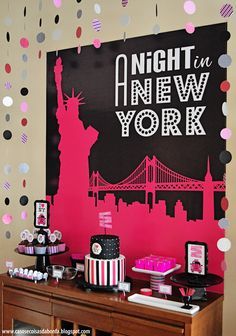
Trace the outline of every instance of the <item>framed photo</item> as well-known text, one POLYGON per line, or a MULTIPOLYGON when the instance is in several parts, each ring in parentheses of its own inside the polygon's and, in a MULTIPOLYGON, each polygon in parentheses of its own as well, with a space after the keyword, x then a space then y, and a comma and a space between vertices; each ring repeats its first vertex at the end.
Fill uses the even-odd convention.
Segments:
POLYGON ((49 226, 49 209, 50 205, 48 201, 42 200, 36 200, 34 203, 34 226, 37 228, 48 228, 49 226))
POLYGON ((189 274, 194 274, 202 276, 202 275, 206 275, 208 270, 208 248, 206 243, 202 242, 193 241, 189 241, 185 243, 185 249, 186 257, 185 255, 186 263, 185 272, 189 274))

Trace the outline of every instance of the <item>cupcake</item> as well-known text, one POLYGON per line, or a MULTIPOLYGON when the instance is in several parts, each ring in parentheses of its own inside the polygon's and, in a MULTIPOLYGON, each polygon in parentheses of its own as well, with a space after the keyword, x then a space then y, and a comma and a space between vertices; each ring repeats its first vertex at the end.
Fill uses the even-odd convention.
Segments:
POLYGON ((24 229, 24 231, 22 231, 20 235, 21 239, 21 241, 18 245, 17 248, 20 254, 21 253, 25 253, 25 247, 26 247, 28 243, 27 239, 28 235, 28 231, 27 233, 24 229))
POLYGON ((45 245, 38 243, 34 246, 34 250, 36 254, 45 254, 46 252, 47 247, 45 245))
POLYGON ((34 247, 35 253, 38 254, 45 254, 46 252, 46 248, 47 248, 45 244, 45 237, 41 234, 39 234, 37 238, 37 242, 34 247))
POLYGON ((66 244, 65 243, 61 241, 58 246, 58 252, 64 252, 66 248, 66 244))
POLYGON ((28 254, 34 254, 34 248, 33 244, 29 242, 27 246, 26 244, 25 251, 25 253, 28 254))
POLYGON ((62 240, 62 235, 60 231, 56 230, 54 232, 55 236, 56 234, 56 239, 55 243, 58 247, 58 252, 64 252, 66 248, 66 244, 63 242, 62 242, 61 238, 62 240))
POLYGON ((48 254, 53 254, 58 253, 58 244, 56 244, 56 239, 57 239, 55 234, 51 234, 50 237, 50 241, 47 247, 47 250, 48 254))
POLYGON ((27 239, 28 241, 28 243, 25 248, 25 253, 28 254, 34 254, 34 247, 33 242, 34 238, 33 234, 29 234, 27 239))
POLYGON ((22 241, 18 244, 17 248, 19 253, 25 253, 25 248, 27 244, 27 241, 25 240, 23 241, 22 241))

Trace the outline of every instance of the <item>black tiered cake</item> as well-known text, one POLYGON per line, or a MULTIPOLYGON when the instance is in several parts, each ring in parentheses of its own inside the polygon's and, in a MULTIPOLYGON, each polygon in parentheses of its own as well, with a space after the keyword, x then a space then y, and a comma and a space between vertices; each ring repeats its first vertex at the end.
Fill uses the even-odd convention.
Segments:
POLYGON ((117 286, 119 281, 124 281, 125 275, 125 257, 120 254, 120 241, 118 236, 110 235, 96 235, 91 237, 90 242, 90 255, 85 255, 85 281, 89 284, 97 286, 108 287, 117 286))
POLYGON ((99 259, 114 259, 119 257, 120 251, 120 241, 118 236, 112 235, 96 235, 91 237, 90 242, 90 255, 92 258, 99 259))

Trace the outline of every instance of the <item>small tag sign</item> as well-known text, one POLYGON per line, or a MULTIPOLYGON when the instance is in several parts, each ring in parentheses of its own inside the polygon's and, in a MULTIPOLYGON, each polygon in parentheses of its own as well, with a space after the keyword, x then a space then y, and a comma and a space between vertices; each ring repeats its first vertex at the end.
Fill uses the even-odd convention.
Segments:
POLYGON ((107 228, 111 229, 112 227, 112 219, 111 212, 109 211, 107 212, 99 212, 99 223, 100 227, 107 228))
POLYGON ((125 292, 130 292, 130 283, 128 282, 118 282, 118 290, 125 292))
POLYGON ((13 261, 6 261, 5 264, 6 267, 9 268, 13 268, 14 264, 13 261))
POLYGON ((61 270, 53 269, 53 274, 51 275, 55 278, 62 279, 63 271, 61 270))
POLYGON ((84 266, 85 268, 84 264, 78 263, 76 263, 76 269, 81 272, 84 272, 84 266))
POLYGON ((172 295, 172 286, 170 285, 166 285, 160 284, 159 287, 159 293, 163 294, 172 295))

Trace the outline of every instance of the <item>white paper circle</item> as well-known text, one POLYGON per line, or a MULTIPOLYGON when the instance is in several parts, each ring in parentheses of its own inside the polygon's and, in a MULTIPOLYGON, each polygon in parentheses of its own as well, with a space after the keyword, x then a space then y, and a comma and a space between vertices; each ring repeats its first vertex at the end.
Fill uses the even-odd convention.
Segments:
POLYGON ((4 166, 4 172, 7 176, 8 175, 12 172, 12 168, 11 165, 7 164, 4 166))
POLYGON ((24 174, 28 173, 29 169, 29 165, 26 163, 23 163, 19 164, 19 172, 24 174))
POLYGON ((157 24, 155 24, 153 28, 153 34, 155 34, 156 35, 160 33, 160 26, 157 24))
POLYGON ((131 17, 130 16, 125 14, 126 15, 122 15, 120 18, 120 21, 121 25, 125 26, 129 25, 131 21, 131 17))
POLYGON ((225 252, 229 251, 231 247, 231 241, 227 238, 222 238, 217 241, 217 246, 220 251, 225 252))
POLYGON ((224 102, 222 105, 222 111, 223 115, 227 116, 228 112, 227 102, 224 102))
POLYGON ((101 8, 100 4, 96 3, 94 6, 94 10, 96 14, 100 14, 101 12, 101 8))
POLYGON ((9 17, 5 17, 4 20, 4 24, 7 26, 11 26, 13 21, 11 17, 7 16, 9 17))
POLYGON ((227 229, 229 226, 229 222, 227 218, 221 218, 218 222, 218 226, 222 229, 227 229))
POLYGON ((13 101, 12 97, 8 96, 5 96, 2 100, 3 105, 7 107, 9 107, 13 105, 13 101))
POLYGON ((56 41, 60 39, 62 35, 62 31, 59 29, 55 29, 52 33, 52 38, 55 42, 56 41))

